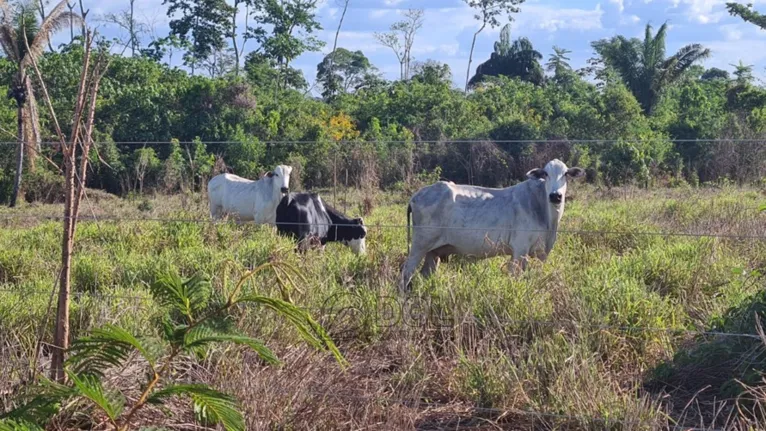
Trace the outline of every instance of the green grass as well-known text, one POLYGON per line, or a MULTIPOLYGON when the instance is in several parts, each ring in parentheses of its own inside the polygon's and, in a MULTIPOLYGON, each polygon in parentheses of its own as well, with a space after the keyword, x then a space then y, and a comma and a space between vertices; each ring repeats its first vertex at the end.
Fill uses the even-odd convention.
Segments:
MULTIPOLYGON (((429 280, 414 279, 417 301, 408 301, 409 315, 396 302, 396 281, 407 250, 405 228, 378 228, 374 225, 405 225, 406 195, 395 193, 377 195, 378 206, 363 218, 369 228, 367 257, 354 256, 346 247, 330 243, 324 252, 312 251, 303 256, 293 253, 294 244, 263 226, 209 223, 116 221, 82 222, 78 230, 73 272, 72 333, 109 321, 137 331, 152 331, 154 319, 161 312, 151 300, 147 286, 159 271, 174 271, 187 277, 197 271, 210 275, 214 290, 228 287, 242 271, 268 259, 280 259, 295 265, 304 276, 290 296, 327 326, 353 367, 343 374, 327 360, 295 346, 296 335, 262 310, 239 309, 238 325, 249 334, 266 340, 286 362, 282 369, 271 369, 239 351, 226 351, 201 365, 207 372, 189 372, 189 377, 215 383, 242 398, 252 429, 271 428, 339 427, 448 425, 461 418, 537 428, 598 429, 643 429, 705 418, 707 425, 722 425, 726 414, 713 415, 714 398, 742 393, 737 377, 757 385, 755 370, 766 370, 766 355, 756 355, 760 341, 698 337, 683 330, 716 329, 756 334, 753 311, 762 312, 764 279, 752 270, 766 271, 766 247, 763 240, 650 235, 677 231, 731 235, 766 235, 766 214, 756 210, 766 199, 759 190, 719 189, 596 190, 579 184, 573 188, 562 222, 562 233, 546 263, 535 262, 526 273, 512 277, 504 268, 505 258, 472 261, 455 256, 429 280), (703 380, 711 385, 702 392, 692 376, 704 369, 727 367, 703 380), (533 416, 519 412, 500 415, 485 409, 540 411, 551 415, 533 416), (446 404, 439 411, 417 405, 418 401, 446 404), (684 408, 694 394, 696 407, 684 408), (734 363, 747 354, 748 364, 734 363)), ((33 349, 41 318, 47 314, 48 299, 58 271, 61 223, 24 217, 6 223, 0 233, 0 342, 33 349)), ((83 202, 83 215, 208 220, 206 203, 202 196, 160 196, 147 200, 119 200, 101 196, 92 208, 83 202)), ((249 280, 245 289, 280 296, 271 274, 249 280)), ((58 215, 60 206, 42 204, 0 214, 58 215)), ((359 217, 361 198, 351 191, 349 199, 335 206, 359 217)), ((332 204, 331 192, 322 194, 332 204)))

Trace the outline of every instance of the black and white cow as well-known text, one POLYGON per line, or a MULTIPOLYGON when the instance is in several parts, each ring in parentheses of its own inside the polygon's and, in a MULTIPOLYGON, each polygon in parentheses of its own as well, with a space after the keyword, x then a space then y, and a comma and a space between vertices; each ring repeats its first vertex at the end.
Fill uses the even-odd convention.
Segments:
POLYGON ((367 231, 362 218, 351 219, 324 203, 316 193, 290 193, 282 198, 276 210, 276 223, 278 232, 295 238, 299 241, 299 249, 305 249, 308 243, 315 241, 320 243, 322 247, 328 242, 339 242, 350 247, 355 254, 366 254, 365 238, 367 231))

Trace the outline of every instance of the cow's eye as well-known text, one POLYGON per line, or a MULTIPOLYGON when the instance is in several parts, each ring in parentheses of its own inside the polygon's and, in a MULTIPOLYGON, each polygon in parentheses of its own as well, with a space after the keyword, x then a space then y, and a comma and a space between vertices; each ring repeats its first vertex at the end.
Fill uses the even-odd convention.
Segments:
POLYGON ((280 176, 279 175, 275 173, 273 175, 276 177, 280 176))

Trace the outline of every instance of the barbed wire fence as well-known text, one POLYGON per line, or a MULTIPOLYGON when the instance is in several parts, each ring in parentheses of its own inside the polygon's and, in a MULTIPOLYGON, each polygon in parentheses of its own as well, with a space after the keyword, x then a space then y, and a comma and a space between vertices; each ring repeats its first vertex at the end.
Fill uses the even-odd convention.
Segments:
MULTIPOLYGON (((688 139, 664 138, 625 137, 626 138, 592 139, 546 138, 534 139, 495 139, 491 138, 463 139, 364 139, 353 139, 336 141, 329 138, 325 141, 352 146, 364 143, 437 144, 477 144, 486 142, 520 144, 549 143, 553 144, 560 143, 581 143, 614 144, 624 142, 666 142, 688 144, 698 144, 722 142, 731 143, 751 143, 766 144, 766 138, 706 138, 688 139)), ((155 141, 148 140, 144 141, 93 141, 94 145, 114 144, 127 146, 162 145, 171 145, 175 144, 188 145, 200 143, 208 145, 249 145, 249 142, 240 140, 195 140, 155 141)), ((320 142, 316 140, 266 140, 254 141, 261 144, 283 145, 296 144, 316 144, 320 142)), ((57 141, 42 141, 39 145, 57 147, 61 143, 57 141)), ((19 146, 18 141, 0 141, 0 145, 9 146, 19 146)))
MULTIPOLYGON (((713 151, 712 154, 725 153, 720 164, 704 167, 714 178, 720 178, 719 171, 731 170, 732 179, 739 181, 745 177, 750 178, 760 172, 766 171, 766 165, 751 166, 751 160, 766 160, 766 139, 748 138, 723 138, 689 139, 632 137, 603 139, 570 139, 553 137, 534 139, 495 139, 487 137, 467 139, 346 139, 338 140, 330 138, 319 140, 283 139, 249 140, 182 140, 160 141, 156 140, 132 141, 94 141, 93 145, 97 155, 99 146, 114 145, 121 148, 140 147, 165 147, 171 145, 180 145, 186 147, 197 144, 212 145, 214 153, 218 155, 222 147, 257 144, 265 146, 266 156, 279 147, 292 146, 302 147, 314 144, 330 144, 337 149, 378 145, 410 145, 408 166, 400 166, 408 180, 416 174, 415 169, 431 168, 439 155, 428 149, 440 145, 445 146, 470 147, 467 154, 459 152, 450 153, 455 165, 450 169, 459 171, 458 164, 463 168, 464 183, 473 184, 483 182, 476 174, 489 168, 487 175, 494 178, 498 175, 496 171, 511 161, 510 154, 502 155, 509 146, 536 146, 532 154, 518 154, 512 157, 520 157, 528 163, 534 163, 532 159, 539 161, 534 155, 560 151, 574 151, 576 146, 589 146, 594 145, 598 148, 619 144, 652 143, 663 142, 681 146, 696 145, 701 147, 718 144, 730 144, 736 147, 747 147, 753 157, 744 156, 741 150, 734 156, 726 151, 713 151), (734 168, 744 162, 748 167, 734 168), (423 164, 416 154, 424 157, 423 164), (503 151, 497 146, 503 146, 503 151)), ((344 183, 344 193, 348 191, 350 166, 359 161, 352 155, 344 152, 339 158, 344 172, 340 171, 338 150, 331 157, 332 172, 333 204, 338 205, 337 190, 340 182, 344 183)), ((36 152, 60 172, 60 167, 43 151, 39 151, 34 147, 28 147, 29 151, 36 152)), ((39 146, 41 150, 45 148, 57 149, 60 143, 55 141, 42 141, 39 146)), ((611 183, 613 173, 598 172, 593 174, 611 183)), ((0 141, 0 148, 18 146, 17 141, 0 141)), ((501 181, 518 181, 522 173, 514 172, 512 176, 501 181)), ((377 160, 375 170, 382 170, 381 160, 377 160)), ((347 199, 343 199, 344 210, 346 210, 347 199)), ((652 173, 659 167, 651 165, 652 173)), ((686 160, 677 160, 672 163, 682 163, 686 160)), ((100 155, 100 163, 107 164, 100 155)), ((663 171, 662 175, 666 176, 671 173, 663 171)), ((700 165, 692 169, 703 169, 700 165)), ((354 182, 363 181, 355 177, 354 182)), ((406 151, 403 147, 396 151, 406 151)), ((355 170, 365 169, 357 166, 355 170)))
MULTIPOLYGON (((28 340, 12 339, 0 327, 0 379, 6 381, 5 388, 0 384, 0 408, 4 405, 4 397, 13 394, 17 386, 28 380, 26 376, 31 368, 44 366, 38 362, 42 349, 53 347, 42 340, 47 320, 43 320, 36 332, 37 343, 31 346, 28 340)), ((672 336, 714 337, 727 337, 763 341, 760 336, 752 333, 732 333, 700 329, 692 329, 615 325, 582 322, 566 319, 513 319, 501 318, 491 323, 497 327, 516 325, 543 326, 559 329, 573 328, 602 331, 660 333, 672 336)), ((137 311, 151 303, 151 297, 136 295, 116 295, 88 292, 71 292, 77 305, 95 304, 96 314, 87 316, 85 312, 76 315, 80 326, 98 325, 118 320, 120 315, 137 311)), ((629 235, 644 236, 710 238, 762 241, 766 239, 766 234, 746 234, 703 232, 665 232, 634 230, 574 230, 560 229, 556 233, 566 235, 629 235)), ((132 217, 97 214, 86 193, 85 197, 92 216, 77 216, 78 221, 98 223, 114 222, 153 223, 222 223, 214 220, 198 218, 152 217, 132 217)), ((513 409, 484 409, 473 406, 472 411, 503 415, 509 413, 568 420, 613 423, 626 423, 621 419, 607 420, 596 417, 586 417, 513 409)), ((6 308, 0 318, 0 322, 10 320, 10 316, 34 296, 41 295, 52 298, 52 293, 5 288, 0 288, 0 296, 16 297, 16 304, 6 308)), ((542 230, 518 229, 506 229, 490 226, 485 227, 467 226, 446 227, 442 226, 417 226, 422 229, 446 229, 463 231, 546 232, 542 230)), ((22 214, 0 214, 0 221, 11 222, 15 220, 64 221, 65 217, 22 214)), ((766 140, 740 139, 709 139, 705 140, 677 140, 673 142, 706 143, 723 142, 762 143, 766 144, 766 140)), ((408 225, 389 223, 366 225, 369 229, 407 229, 408 225)), ((615 143, 622 140, 561 140, 570 143, 615 143)), ((356 397, 358 402, 393 402, 391 398, 356 397)), ((116 145, 167 145, 171 142, 121 142, 116 145)), ((261 141, 270 144, 310 144, 316 141, 261 141)), ((542 140, 492 140, 497 143, 538 143, 542 140)), ((448 403, 424 403, 417 401, 416 405, 423 407, 450 407, 448 403)), ((487 140, 448 140, 450 144, 476 144, 487 140)), ((682 427, 673 425, 670 430, 714 430, 710 428, 682 427)), ((241 141, 225 141, 213 142, 205 141, 206 144, 238 145, 241 141)), ((390 322, 389 331, 401 330, 402 321, 390 322)), ((340 393, 313 393, 317 396, 343 398, 340 393)), ((376 143, 414 143, 401 140, 391 141, 376 141, 376 143)), ((329 311, 325 307, 310 312, 320 315, 329 311)), ((445 143, 444 141, 419 141, 414 144, 445 143)), ((18 145, 18 142, 0 142, 0 145, 18 145)), ((763 208, 753 207, 744 210, 758 212, 763 208)), ((437 325, 424 329, 433 330, 444 330, 437 325)), ((285 225, 304 225, 307 223, 279 223, 285 225)), ((474 316, 473 324, 482 324, 480 320, 474 316)), ((447 322, 446 328, 454 327, 454 322, 447 322)), ((41 145, 59 145, 55 141, 41 145)), ((187 141, 180 144, 192 144, 196 141, 187 141)), ((45 317, 51 312, 49 304, 45 317)), ((418 325, 418 330, 423 330, 422 325, 418 325)), ((350 311, 346 308, 338 311, 350 311)))

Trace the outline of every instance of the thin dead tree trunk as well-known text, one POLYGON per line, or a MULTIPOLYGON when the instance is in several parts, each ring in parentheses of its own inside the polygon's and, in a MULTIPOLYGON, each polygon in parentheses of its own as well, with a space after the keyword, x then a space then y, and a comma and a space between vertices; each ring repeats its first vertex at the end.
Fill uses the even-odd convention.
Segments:
MULTIPOLYGON (((81 27, 83 39, 87 38, 86 18, 89 12, 89 9, 85 9, 83 4, 83 0, 79 0, 79 5, 81 14, 82 22, 81 27)), ((85 39, 82 43, 86 43, 85 39)))
POLYGON ((26 107, 28 110, 28 114, 26 118, 29 126, 27 132, 32 134, 27 141, 27 157, 29 164, 29 171, 34 172, 36 167, 36 163, 37 156, 41 154, 42 149, 41 140, 41 135, 39 127, 39 114, 37 108, 37 103, 31 81, 27 76, 26 83, 26 88, 27 100, 26 107))
POLYGON ((345 15, 347 11, 350 0, 344 0, 344 6, 343 11, 337 28, 334 40, 333 48, 330 59, 329 72, 331 77, 335 76, 334 75, 334 62, 337 46, 339 35, 344 19, 345 15))
POLYGON ((347 196, 348 190, 348 168, 346 165, 345 170, 344 193, 344 213, 347 213, 347 204, 348 200, 347 196))
POLYGON ((59 293, 57 305, 56 323, 54 337, 54 348, 51 365, 50 378, 58 382, 62 383, 66 380, 63 366, 66 350, 69 346, 69 335, 70 331, 69 322, 70 295, 71 289, 71 265, 74 239, 73 235, 74 231, 73 208, 75 185, 75 157, 69 150, 65 150, 65 187, 66 193, 63 226, 62 251, 62 269, 59 281, 59 293))
POLYGON ((469 57, 466 75, 465 92, 466 94, 468 91, 468 86, 469 80, 473 54, 477 37, 484 29, 487 23, 485 20, 483 24, 477 32, 475 32, 473 37, 472 42, 471 48, 469 53, 469 57))
MULTIPOLYGON (((70 32, 70 44, 74 42, 74 24, 73 20, 69 20, 70 32)), ((68 2, 67 4, 70 14, 72 14, 74 9, 75 5, 74 3, 70 3, 68 2)))
POLYGON ((131 57, 135 57, 138 42, 135 28, 134 13, 134 6, 135 0, 130 0, 129 23, 128 21, 131 50, 131 57))
MULTIPOLYGON (((21 94, 17 94, 15 97, 17 98, 17 144, 18 148, 16 170, 15 174, 13 191, 9 206, 12 208, 16 206, 19 193, 20 193, 22 177, 23 173, 24 155, 26 151, 25 147, 24 124, 24 116, 25 112, 24 103, 21 97, 25 96, 21 94)), ((27 79, 21 72, 20 82, 16 84, 16 91, 22 91, 25 87, 21 81, 27 79)))
POLYGON ((69 314, 71 283, 71 267, 79 207, 84 191, 89 151, 93 142, 91 138, 96 100, 100 81, 109 65, 103 52, 96 61, 95 66, 91 67, 91 50, 93 39, 89 31, 84 28, 84 41, 85 51, 73 119, 73 125, 70 138, 67 140, 60 128, 52 102, 37 64, 32 58, 32 63, 58 136, 64 158, 65 188, 65 201, 61 259, 62 263, 59 281, 59 293, 50 377, 55 381, 64 382, 66 377, 63 367, 66 351, 69 345, 69 314), (81 160, 80 173, 77 168, 78 147, 82 149, 80 154, 81 160))
POLYGON ((237 28, 236 21, 238 14, 238 7, 240 3, 240 0, 234 0, 234 9, 232 15, 232 25, 231 36, 235 59, 235 77, 239 77, 240 59, 240 49, 238 45, 237 38, 237 28))
POLYGON ((337 149, 335 152, 333 170, 333 206, 337 206, 337 149))

